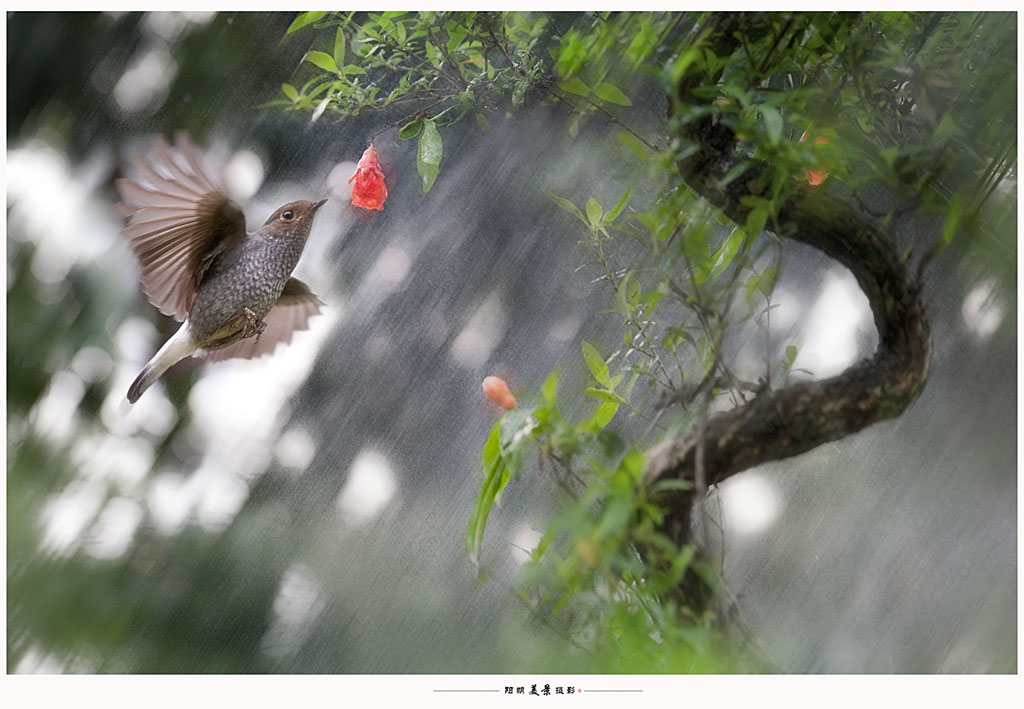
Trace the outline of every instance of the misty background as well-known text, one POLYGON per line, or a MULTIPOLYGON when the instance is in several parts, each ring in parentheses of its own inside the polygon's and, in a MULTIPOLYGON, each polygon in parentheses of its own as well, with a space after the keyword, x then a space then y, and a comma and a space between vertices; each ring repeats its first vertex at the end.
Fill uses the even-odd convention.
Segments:
MULTIPOLYGON (((583 122, 573 137, 563 111, 541 105, 510 118, 494 115, 489 134, 470 121, 442 129, 444 156, 436 184, 424 197, 415 170, 415 144, 387 131, 375 139, 391 195, 381 213, 350 206, 347 181, 370 137, 383 127, 367 117, 342 122, 263 107, 292 75, 313 40, 301 33, 282 41, 292 14, 198 13, 16 13, 7 16, 7 644, 9 672, 510 673, 587 671, 590 660, 529 612, 514 594, 515 574, 557 507, 553 481, 529 465, 489 520, 479 574, 465 554, 464 529, 480 482, 479 451, 500 410, 481 395, 482 378, 497 373, 527 405, 553 367, 561 367, 566 411, 589 412, 580 340, 614 348, 619 338, 613 294, 578 243, 586 234, 542 192, 611 204, 632 184, 636 201, 653 193, 646 173, 600 117, 583 122), (129 410, 123 403, 128 384, 177 325, 146 302, 116 209, 113 181, 153 135, 186 128, 220 166, 252 229, 287 200, 326 198, 296 272, 328 307, 273 357, 211 365, 183 361, 129 410)), ((936 349, 931 377, 922 397, 901 417, 791 460, 756 468, 727 481, 718 498, 726 532, 722 569, 745 623, 773 667, 786 672, 1016 672, 1016 254, 969 240, 943 251, 925 284, 936 349)), ((797 366, 826 378, 873 351, 876 339, 868 305, 849 273, 810 248, 786 243, 770 346, 801 342, 797 366)), ((664 103, 652 87, 638 87, 635 123, 655 135, 664 103)), ((749 354, 752 377, 765 362, 763 334, 738 332, 728 346, 749 354)))

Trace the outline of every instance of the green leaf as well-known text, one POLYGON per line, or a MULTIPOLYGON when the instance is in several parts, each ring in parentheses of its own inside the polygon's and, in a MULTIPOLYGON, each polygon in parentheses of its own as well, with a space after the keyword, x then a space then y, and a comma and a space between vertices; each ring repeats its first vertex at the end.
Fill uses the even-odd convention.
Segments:
POLYGON ((746 299, 750 307, 753 308, 754 300, 754 294, 758 291, 760 283, 760 277, 758 274, 754 274, 747 280, 745 292, 746 299))
POLYGON ((606 401, 599 405, 592 418, 586 423, 587 428, 599 430, 603 429, 614 417, 620 405, 618 402, 606 401))
POLYGON ((788 345, 785 349, 785 354, 786 360, 790 363, 794 362, 797 356, 798 352, 798 348, 794 345, 788 345))
POLYGON ((618 139, 636 155, 641 160, 645 158, 645 151, 646 149, 643 143, 634 136, 624 131, 620 131, 617 135, 618 139))
POLYGON ((563 81, 558 84, 559 88, 570 93, 585 96, 589 95, 590 89, 584 82, 577 77, 573 77, 563 81))
POLYGON ((338 74, 338 68, 334 58, 324 52, 315 50, 309 52, 303 57, 303 61, 307 61, 327 71, 338 74))
POLYGON ((612 402, 621 403, 619 397, 613 392, 607 389, 600 389, 593 387, 588 387, 585 391, 586 395, 603 402, 612 402))
POLYGON ((483 484, 471 511, 466 537, 467 551, 474 564, 478 564, 479 555, 487 519, 502 485, 502 479, 506 477, 507 471, 500 456, 499 433, 501 425, 500 419, 492 428, 483 449, 483 464, 485 475, 483 484))
POLYGON ((607 82, 601 82, 594 87, 594 94, 599 98, 608 102, 626 106, 631 106, 632 104, 629 98, 617 87, 607 82))
POLYGON ((642 482, 645 465, 645 456, 641 451, 635 448, 631 448, 629 452, 623 459, 620 464, 620 468, 626 472, 636 485, 642 482))
POLYGON ((468 33, 464 26, 455 24, 454 22, 449 22, 446 27, 449 34, 449 39, 446 45, 446 51, 450 54, 454 52, 459 46, 468 33))
POLYGON ((419 139, 417 157, 417 168, 422 180, 424 194, 428 192, 436 179, 443 152, 442 140, 433 119, 424 119, 422 132, 419 139))
POLYGON ((402 140, 407 140, 416 137, 421 131, 423 123, 422 119, 417 119, 407 124, 400 129, 398 137, 402 140))
POLYGON ((775 268, 769 267, 764 270, 760 275, 758 287, 765 296, 769 296, 774 286, 778 277, 778 273, 775 268))
POLYGON ((318 105, 311 116, 311 123, 315 123, 319 119, 326 109, 332 97, 331 93, 329 92, 318 105))
POLYGON ((600 224, 603 213, 602 207, 595 198, 591 197, 586 204, 586 213, 591 227, 596 227, 600 224))
POLYGON ((768 210, 764 207, 756 207, 748 214, 745 225, 748 232, 754 239, 763 232, 768 218, 768 210))
POLYGON ((511 102, 513 107, 517 107, 523 103, 526 92, 529 87, 529 79, 523 78, 514 85, 511 96, 511 102))
POLYGON ((948 209, 943 225, 940 244, 943 248, 951 242, 960 222, 962 209, 962 199, 960 194, 957 194, 950 203, 948 209))
POLYGON ((625 319, 629 320, 634 316, 637 304, 635 299, 639 296, 640 287, 632 279, 636 272, 634 269, 629 269, 620 280, 616 292, 616 299, 619 311, 625 319))
POLYGON ((337 29, 333 54, 333 58, 336 66, 343 66, 346 49, 346 38, 340 25, 337 29))
POLYGON ((655 494, 657 493, 674 490, 679 491, 687 491, 693 489, 693 484, 689 481, 681 479, 666 479, 658 482, 651 486, 650 491, 655 494))
POLYGON ((301 13, 294 20, 286 31, 286 36, 309 24, 315 22, 325 16, 328 13, 324 11, 310 11, 301 13))
POLYGON ((291 84, 283 83, 281 88, 283 93, 293 102, 297 102, 299 97, 298 91, 291 84))
POLYGON ((366 71, 361 67, 357 65, 350 64, 343 67, 343 72, 346 76, 352 74, 365 75, 366 71))
POLYGON ((677 58, 670 69, 671 81, 672 85, 677 84, 684 76, 691 63, 700 58, 700 50, 698 46, 691 45, 677 58))
POLYGON ((585 225, 588 223, 586 218, 576 205, 566 198, 556 195, 545 189, 544 191, 547 196, 561 208, 569 213, 574 215, 585 225))
POLYGON ((583 341, 581 347, 584 358, 588 366, 596 381, 601 384, 610 389, 611 387, 611 380, 609 371, 607 365, 604 360, 595 348, 590 343, 583 341))
POLYGON ((776 108, 766 105, 762 105, 760 109, 770 143, 773 145, 777 145, 781 137, 783 126, 782 116, 776 108))
POLYGON ((941 142, 945 140, 955 132, 955 125, 951 113, 947 112, 939 122, 933 134, 932 139, 937 143, 941 142))
POLYGON ((730 264, 739 250, 746 236, 745 230, 737 228, 730 235, 723 243, 714 256, 715 264, 711 271, 710 276, 714 278, 721 274, 730 264))
POLYGON ((616 204, 605 214, 603 223, 611 223, 616 219, 625 207, 628 201, 631 189, 632 188, 627 188, 626 192, 625 192, 616 204))
POLYGON ((542 396, 546 404, 550 409, 554 410, 559 376, 558 369, 552 371, 542 386, 541 391, 542 396))
POLYGON ((740 176, 751 167, 751 163, 747 162, 738 162, 731 167, 718 183, 718 188, 722 189, 740 176))

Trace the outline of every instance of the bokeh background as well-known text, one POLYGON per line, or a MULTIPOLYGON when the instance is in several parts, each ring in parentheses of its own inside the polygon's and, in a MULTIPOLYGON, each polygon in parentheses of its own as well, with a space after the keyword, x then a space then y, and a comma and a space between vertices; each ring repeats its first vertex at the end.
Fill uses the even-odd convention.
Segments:
MULTIPOLYGON (((398 141, 394 130, 375 138, 392 195, 382 213, 366 213, 347 204, 347 179, 377 125, 370 116, 340 123, 263 107, 294 74, 312 39, 301 34, 282 40, 292 14, 194 13, 16 13, 7 16, 7 652, 9 672, 227 672, 410 673, 586 671, 591 661, 527 611, 514 594, 515 576, 547 515, 557 513, 551 480, 530 469, 489 522, 480 574, 464 553, 464 529, 479 482, 479 450, 499 411, 479 391, 482 377, 499 373, 527 403, 553 368, 562 367, 567 410, 588 411, 579 341, 618 342, 612 293, 596 279, 574 225, 542 192, 612 204, 630 184, 642 198, 646 174, 600 118, 582 122, 574 135, 556 108, 539 106, 514 117, 494 116, 491 133, 467 123, 447 129, 440 177, 425 197, 415 173, 415 144, 398 141), (272 357, 207 366, 193 359, 178 366, 131 409, 122 401, 131 379, 177 325, 148 305, 138 286, 136 264, 120 235, 113 181, 153 135, 186 128, 210 153, 253 228, 284 201, 327 197, 296 273, 328 304, 324 315, 272 357)), ((996 242, 954 242, 933 267, 926 288, 935 337, 933 376, 920 400, 903 417, 803 456, 735 476, 719 494, 726 533, 722 568, 745 621, 772 667, 789 672, 1012 672, 1016 670, 1016 252, 1013 234, 996 242)), ((810 249, 787 244, 771 346, 802 343, 797 366, 827 377, 874 350, 875 336, 868 305, 847 272, 810 249)), ((653 87, 638 86, 635 125, 655 132, 663 105, 653 87)), ((730 346, 749 353, 752 372, 764 361, 763 335, 741 332, 730 346)))

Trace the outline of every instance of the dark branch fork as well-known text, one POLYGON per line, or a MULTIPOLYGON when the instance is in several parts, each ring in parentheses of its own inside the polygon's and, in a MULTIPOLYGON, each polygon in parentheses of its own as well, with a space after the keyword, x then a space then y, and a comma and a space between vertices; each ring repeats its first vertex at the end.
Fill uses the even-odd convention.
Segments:
MULTIPOLYGON (((696 479, 699 451, 708 486, 761 463, 791 457, 861 430, 875 422, 899 416, 919 396, 927 380, 932 352, 931 337, 919 281, 877 226, 845 204, 807 187, 780 206, 774 229, 779 235, 815 247, 849 269, 868 299, 880 340, 873 356, 826 380, 799 383, 774 391, 763 391, 746 403, 708 419, 699 429, 662 442, 648 456, 647 481, 652 484, 664 478, 696 479)), ((689 186, 741 224, 750 210, 740 201, 744 196, 763 194, 760 179, 765 168, 755 165, 723 188, 718 185, 735 163, 736 135, 710 114, 683 124, 679 131, 699 148, 678 163, 682 176, 689 186)), ((715 26, 708 41, 719 56, 728 56, 738 45, 733 32, 747 18, 733 14, 715 15, 710 20, 715 26)), ((689 522, 694 492, 674 492, 675 499, 665 500, 671 511, 671 526, 677 540, 689 538, 689 522)), ((684 104, 701 79, 685 75, 677 87, 679 103, 684 104)))

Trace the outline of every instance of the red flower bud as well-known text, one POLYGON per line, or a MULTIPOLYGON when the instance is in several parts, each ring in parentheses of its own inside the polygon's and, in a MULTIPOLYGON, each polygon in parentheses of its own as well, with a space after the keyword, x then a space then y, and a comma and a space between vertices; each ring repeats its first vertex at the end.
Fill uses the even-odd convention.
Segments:
POLYGON ((351 183, 355 181, 352 188, 352 202, 354 206, 370 210, 381 210, 388 195, 387 188, 384 181, 384 174, 381 168, 374 146, 371 144, 364 152, 357 165, 356 171, 347 182, 351 183))
POLYGON ((483 391, 486 397, 491 401, 501 406, 507 410, 517 409, 517 403, 515 399, 512 395, 506 383, 502 378, 494 376, 489 376, 484 378, 482 385, 483 391))
MULTIPOLYGON (((813 186, 817 186, 823 183, 829 177, 829 171, 824 170, 809 170, 805 171, 805 178, 808 183, 813 186)), ((828 139, 822 136, 818 136, 813 143, 816 145, 829 143, 828 139)), ((805 142, 808 137, 808 132, 805 131, 799 142, 805 142)))

